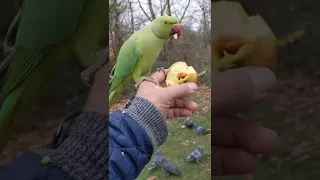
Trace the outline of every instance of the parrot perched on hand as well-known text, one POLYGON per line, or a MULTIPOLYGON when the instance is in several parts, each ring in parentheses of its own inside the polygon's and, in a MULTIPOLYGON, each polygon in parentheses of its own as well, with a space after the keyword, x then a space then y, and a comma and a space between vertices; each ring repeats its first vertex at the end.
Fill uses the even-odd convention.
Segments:
POLYGON ((45 87, 51 84, 55 75, 62 67, 76 59, 80 61, 81 66, 87 67, 94 63, 95 58, 94 55, 96 48, 101 46, 100 42, 107 41, 100 38, 109 38, 102 34, 107 32, 108 20, 109 16, 108 9, 108 1, 104 0, 24 0, 20 12, 20 19, 16 36, 12 59, 2 88, 1 95, 2 105, 0 111, 0 151, 2 150, 11 134, 11 125, 22 118, 24 109, 29 106, 32 101, 37 99, 38 94, 45 87))
MULTIPOLYGON (((150 81, 156 83, 153 79, 149 78, 153 64, 154 64, 162 49, 165 41, 172 36, 176 39, 181 35, 181 27, 178 19, 170 16, 160 16, 154 20, 147 26, 131 35, 124 43, 121 48, 115 65, 112 72, 113 74, 110 79, 109 86, 109 105, 113 104, 115 100, 120 94, 127 86, 127 84, 133 80, 137 88, 144 80, 150 81)), ((163 68, 159 68, 158 70, 163 70, 163 68)))

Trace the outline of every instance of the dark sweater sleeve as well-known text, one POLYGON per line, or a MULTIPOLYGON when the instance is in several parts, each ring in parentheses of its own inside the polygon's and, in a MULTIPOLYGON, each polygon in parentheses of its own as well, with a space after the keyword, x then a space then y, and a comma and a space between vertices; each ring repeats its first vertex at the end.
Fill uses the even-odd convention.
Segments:
POLYGON ((134 98, 130 106, 123 111, 119 110, 114 112, 109 116, 93 112, 84 112, 75 117, 67 136, 61 144, 54 149, 47 148, 36 150, 35 153, 52 163, 56 165, 69 174, 69 176, 77 180, 92 180, 135 179, 144 167, 150 160, 154 148, 162 144, 166 139, 168 134, 167 130, 166 121, 150 102, 142 98, 134 98))
POLYGON ((74 118, 74 120, 66 137, 60 145, 54 149, 47 148, 35 150, 34 152, 44 158, 48 160, 45 160, 56 165, 69 174, 69 176, 77 180, 103 180, 108 179, 108 142, 108 117, 109 116, 93 112, 83 112, 74 118))
POLYGON ((131 180, 135 179, 150 160, 153 153, 153 149, 162 144, 166 139, 168 134, 167 129, 166 122, 160 113, 151 103, 144 99, 140 98, 134 98, 130 106, 123 111, 119 110, 110 115, 109 138, 109 151, 110 163, 109 161, 110 180, 120 179, 131 180))

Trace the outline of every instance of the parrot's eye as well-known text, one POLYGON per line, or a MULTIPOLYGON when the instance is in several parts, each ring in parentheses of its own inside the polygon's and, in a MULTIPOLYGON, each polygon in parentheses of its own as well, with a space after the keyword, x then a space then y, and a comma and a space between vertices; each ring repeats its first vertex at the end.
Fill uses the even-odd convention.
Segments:
POLYGON ((165 21, 165 24, 167 24, 167 21, 165 21))

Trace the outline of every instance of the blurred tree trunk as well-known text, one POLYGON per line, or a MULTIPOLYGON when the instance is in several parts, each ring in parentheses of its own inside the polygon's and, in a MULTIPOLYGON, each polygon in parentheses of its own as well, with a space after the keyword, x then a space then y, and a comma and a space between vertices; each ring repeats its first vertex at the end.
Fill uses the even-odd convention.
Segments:
POLYGON ((112 47, 113 51, 113 56, 115 57, 115 61, 120 49, 123 42, 121 34, 121 30, 119 26, 119 18, 121 14, 121 3, 123 2, 118 2, 117 0, 113 0, 112 5, 113 3, 113 5, 110 11, 112 12, 112 19, 113 21, 111 22, 113 26, 112 28, 113 40, 114 42, 112 47))
POLYGON ((140 8, 149 20, 150 21, 154 21, 152 20, 156 19, 156 17, 154 13, 154 10, 153 9, 151 0, 148 0, 148 5, 151 15, 151 17, 149 16, 147 12, 146 12, 142 6, 140 1, 139 0, 137 1, 138 3, 140 8))
POLYGON ((209 29, 209 23, 207 13, 209 12, 206 9, 205 2, 201 1, 198 1, 199 7, 200 7, 202 12, 203 28, 203 41, 204 47, 205 49, 209 47, 208 46, 210 42, 210 35, 211 33, 209 29))
POLYGON ((167 0, 167 4, 166 2, 167 6, 167 15, 170 16, 171 16, 171 9, 170 0, 167 0))
POLYGON ((131 34, 133 34, 135 29, 134 26, 134 22, 133 9, 131 0, 128 0, 129 7, 131 15, 131 34))
MULTIPOLYGON (((170 51, 172 44, 172 39, 170 38, 167 43, 164 44, 163 53, 164 54, 163 61, 165 61, 167 66, 171 66, 169 65, 172 64, 172 62, 168 62, 170 55, 170 51)), ((167 8, 167 15, 170 16, 171 16, 171 11, 170 0, 166 0, 167 8)))
POLYGON ((156 19, 156 16, 154 12, 151 0, 148 0, 148 4, 149 8, 151 14, 152 20, 156 19))
POLYGON ((168 2, 169 1, 165 0, 165 4, 163 5, 162 6, 162 1, 160 1, 161 4, 160 5, 161 9, 160 14, 162 17, 164 14, 165 9, 166 11, 166 7, 168 2))

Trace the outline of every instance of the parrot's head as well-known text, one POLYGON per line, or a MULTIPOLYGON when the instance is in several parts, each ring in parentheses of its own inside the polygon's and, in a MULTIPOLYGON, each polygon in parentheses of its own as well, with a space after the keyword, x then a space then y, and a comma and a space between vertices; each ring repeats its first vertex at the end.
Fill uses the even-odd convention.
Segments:
POLYGON ((158 38, 163 39, 167 39, 171 37, 175 38, 173 39, 177 39, 180 37, 181 33, 181 25, 179 24, 179 20, 171 16, 161 16, 152 21, 151 26, 151 28, 153 32, 158 38))

